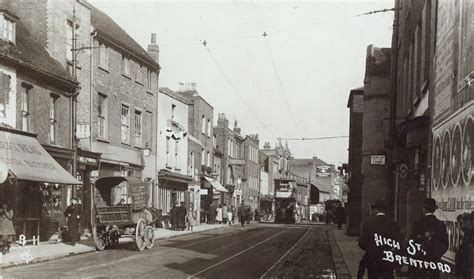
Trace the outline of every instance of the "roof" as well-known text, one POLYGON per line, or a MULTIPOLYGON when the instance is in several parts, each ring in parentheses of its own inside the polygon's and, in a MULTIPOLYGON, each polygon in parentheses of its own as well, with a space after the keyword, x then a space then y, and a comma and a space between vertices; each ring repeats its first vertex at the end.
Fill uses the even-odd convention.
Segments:
MULTIPOLYGON (((45 46, 35 39, 33 35, 22 21, 18 20, 16 23, 16 36, 15 40, 16 46, 0 39, 0 55, 9 59, 13 62, 27 67, 33 70, 45 73, 70 82, 77 84, 77 83, 73 81, 72 77, 63 65, 53 58, 47 50, 45 46)), ((5 2, 0 2, 0 9, 7 8, 5 2)))
POLYGON ((160 87, 159 90, 159 92, 164 94, 181 102, 188 105, 190 104, 190 101, 180 93, 179 92, 175 92, 172 90, 166 87, 160 87))
POLYGON ((328 165, 327 163, 320 159, 316 157, 309 159, 295 159, 295 158, 290 160, 290 166, 303 165, 308 165, 312 164, 316 166, 321 166, 328 165))
POLYGON ((347 106, 348 108, 352 106, 353 96, 356 95, 363 95, 364 91, 364 87, 363 86, 358 88, 352 89, 351 89, 348 100, 347 106))
POLYGON ((133 38, 110 17, 106 14, 94 6, 89 3, 87 4, 90 6, 91 14, 91 22, 94 27, 98 32, 99 35, 111 41, 124 48, 132 54, 138 57, 146 62, 152 66, 158 69, 160 68, 159 64, 150 56, 148 55, 147 51, 142 48, 133 38))

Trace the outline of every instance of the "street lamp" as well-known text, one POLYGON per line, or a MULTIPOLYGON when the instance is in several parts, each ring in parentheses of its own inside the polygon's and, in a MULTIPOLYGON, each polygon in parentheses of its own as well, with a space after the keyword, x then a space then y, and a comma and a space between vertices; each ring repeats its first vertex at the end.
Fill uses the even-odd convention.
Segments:
POLYGON ((143 149, 143 155, 144 157, 148 157, 150 156, 151 148, 150 150, 149 145, 150 144, 146 143, 144 148, 143 149))

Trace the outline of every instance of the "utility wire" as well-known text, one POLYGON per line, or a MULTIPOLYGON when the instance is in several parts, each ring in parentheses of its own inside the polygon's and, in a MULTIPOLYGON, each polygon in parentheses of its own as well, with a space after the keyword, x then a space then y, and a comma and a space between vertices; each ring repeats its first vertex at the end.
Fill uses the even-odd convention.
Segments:
POLYGON ((212 53, 207 45, 208 45, 208 43, 205 39, 201 42, 209 54, 213 61, 221 72, 231 87, 234 91, 240 98, 247 107, 250 112, 252 113, 256 120, 258 120, 264 129, 273 137, 275 137, 274 133, 270 131, 263 121, 259 118, 255 112, 250 106, 248 102, 243 97, 236 88, 231 80, 227 74, 220 65, 217 60, 212 53))
POLYGON ((290 106, 288 100, 286 96, 286 93, 281 80, 278 69, 277 69, 275 61, 268 43, 267 39, 268 33, 264 32, 262 35, 264 38, 265 44, 269 55, 271 59, 274 70, 281 90, 281 94, 287 106, 287 108, 294 123, 295 127, 295 128, 300 135, 303 135, 298 127, 298 123, 295 118, 290 106))
POLYGON ((298 141, 315 140, 319 140, 334 139, 345 138, 349 138, 349 136, 329 136, 327 137, 316 137, 304 138, 306 137, 298 138, 280 138, 281 140, 292 141, 298 141))

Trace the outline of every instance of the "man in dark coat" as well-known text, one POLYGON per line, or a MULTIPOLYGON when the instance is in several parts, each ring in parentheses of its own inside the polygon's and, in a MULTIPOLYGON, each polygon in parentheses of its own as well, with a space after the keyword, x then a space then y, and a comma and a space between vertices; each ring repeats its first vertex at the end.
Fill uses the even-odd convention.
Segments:
POLYGON ((245 205, 244 201, 242 201, 241 204, 238 209, 238 217, 242 227, 245 223, 247 219, 247 213, 248 211, 245 205))
POLYGON ((71 242, 71 246, 75 246, 77 241, 79 241, 79 232, 80 220, 82 213, 81 207, 78 203, 78 199, 76 198, 72 198, 71 201, 71 205, 69 205, 66 209, 64 213, 65 217, 67 217, 68 232, 71 242))
POLYGON ((458 216, 457 218, 460 228, 463 233, 458 250, 455 257, 455 265, 456 277, 462 279, 470 278, 474 278, 474 210, 470 213, 464 213, 458 216))
POLYGON ((361 249, 365 250, 364 261, 363 265, 359 268, 368 268, 368 279, 389 278, 394 278, 393 272, 395 267, 394 263, 383 260, 384 256, 384 251, 392 251, 397 252, 397 250, 383 243, 376 243, 375 236, 376 233, 379 239, 380 237, 393 240, 400 243, 402 239, 399 226, 386 215, 387 211, 387 206, 384 200, 376 200, 374 204, 370 207, 375 215, 363 225, 358 244, 361 249))
POLYGON ((184 230, 186 226, 186 220, 187 210, 184 202, 179 203, 181 204, 180 207, 177 208, 177 228, 180 230, 184 230))
MULTIPOLYGON (((438 220, 434 214, 437 208, 436 201, 430 197, 423 200, 423 211, 425 215, 414 223, 410 239, 414 240, 414 242, 421 245, 421 249, 427 253, 418 252, 413 256, 419 260, 437 263, 440 262, 441 258, 448 248, 449 242, 446 226, 442 221, 438 220)), ((440 278, 440 272, 438 269, 434 270, 430 268, 418 268, 410 266, 409 273, 409 278, 428 278, 433 279, 440 278)))
POLYGON ((338 229, 341 230, 343 222, 345 224, 346 216, 345 210, 341 203, 338 203, 338 205, 335 210, 335 220, 338 226, 338 229))
POLYGON ((172 230, 176 230, 177 228, 177 223, 178 223, 177 219, 178 209, 176 205, 176 203, 173 203, 172 207, 170 211, 170 216, 171 228, 172 230))

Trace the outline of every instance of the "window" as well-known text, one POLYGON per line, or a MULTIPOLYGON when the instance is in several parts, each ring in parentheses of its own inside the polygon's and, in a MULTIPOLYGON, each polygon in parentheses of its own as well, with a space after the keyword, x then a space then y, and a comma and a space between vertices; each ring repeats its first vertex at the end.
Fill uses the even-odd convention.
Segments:
POLYGON ((209 166, 213 165, 211 163, 211 155, 210 151, 207 151, 207 164, 205 165, 209 166))
POLYGON ((68 61, 72 61, 73 59, 73 55, 72 57, 73 51, 72 53, 73 41, 73 24, 72 22, 68 20, 66 26, 66 44, 65 42, 66 48, 66 58, 68 61))
POLYGON ((140 65, 138 65, 137 71, 135 73, 135 81, 141 84, 143 84, 143 67, 140 65))
POLYGON ((147 69, 146 82, 146 89, 148 90, 152 90, 152 73, 151 71, 147 69))
POLYGON ((130 61, 127 57, 123 56, 122 57, 122 73, 128 76, 130 75, 130 61))
POLYGON ((194 178, 194 152, 190 152, 190 173, 188 175, 194 178))
POLYGON ((208 137, 211 137, 211 129, 212 129, 211 125, 211 121, 209 118, 207 121, 207 130, 208 134, 207 132, 208 137))
POLYGON ((142 144, 142 112, 138 110, 135 110, 135 114, 134 121, 135 125, 134 126, 135 144, 137 146, 141 146, 142 144))
POLYGON ((202 118, 201 127, 201 132, 204 134, 206 134, 206 124, 205 117, 203 114, 202 118))
POLYGON ((130 110, 128 106, 126 105, 122 105, 121 110, 121 142, 125 143, 129 143, 130 139, 130 110))
POLYGON ((7 15, 2 15, 0 19, 0 37, 4 39, 13 43, 15 43, 15 25, 16 25, 14 21, 6 16, 7 15))
POLYGON ((103 94, 99 93, 98 96, 98 137, 105 139, 107 138, 107 115, 108 111, 107 106, 107 96, 103 94))
POLYGON ((28 131, 29 129, 29 114, 30 116, 29 109, 29 91, 31 87, 29 86, 22 86, 21 89, 21 115, 22 131, 28 131))
POLYGON ((166 137, 166 167, 169 168, 169 159, 170 143, 170 138, 168 137, 166 137))
POLYGON ((201 164, 202 166, 206 165, 205 160, 205 153, 203 148, 201 151, 201 164))
POLYGON ((172 104, 171 114, 171 118, 173 121, 174 118, 176 105, 172 104))
POLYGON ((57 97, 53 95, 51 95, 50 98, 50 141, 51 143, 55 143, 57 140, 57 114, 56 116, 57 110, 57 97))
POLYGON ((180 170, 179 160, 178 156, 179 158, 179 141, 177 140, 175 140, 175 170, 180 170))
POLYGON ((100 43, 102 44, 99 44, 99 66, 104 69, 108 69, 109 67, 109 54, 108 47, 104 44, 100 43))
POLYGON ((153 135, 153 113, 150 111, 146 111, 145 125, 145 129, 143 131, 145 142, 146 143, 148 143, 148 147, 151 149, 153 149, 153 142, 154 144, 153 135))

